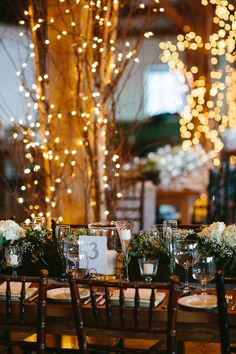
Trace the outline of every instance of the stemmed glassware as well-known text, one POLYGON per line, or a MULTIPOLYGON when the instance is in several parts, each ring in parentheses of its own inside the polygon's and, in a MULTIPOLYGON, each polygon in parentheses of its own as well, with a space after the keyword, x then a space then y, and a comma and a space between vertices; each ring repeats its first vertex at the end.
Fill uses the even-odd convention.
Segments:
POLYGON ((80 279, 86 277, 89 273, 90 277, 96 277, 95 269, 94 271, 92 274, 92 269, 89 269, 89 261, 88 257, 87 252, 83 251, 79 251, 77 263, 76 268, 77 274, 80 279))
POLYGON ((121 220, 119 221, 115 221, 115 223, 120 239, 123 255, 124 256, 123 261, 123 279, 127 281, 129 281, 128 267, 129 259, 129 247, 131 240, 133 236, 133 232, 135 224, 135 221, 131 220, 121 220))
POLYGON ((177 220, 164 220, 163 223, 163 234, 166 246, 166 249, 168 254, 170 258, 170 274, 173 275, 174 275, 175 271, 175 262, 173 249, 174 245, 173 230, 175 230, 177 227, 177 220))
POLYGON ((87 275, 89 271, 88 264, 88 256, 86 251, 82 251, 80 247, 81 246, 81 242, 78 237, 73 238, 73 237, 69 238, 64 241, 64 254, 66 261, 66 269, 67 273, 70 270, 75 270, 79 278, 83 278, 87 275))
POLYGON ((64 251, 63 249, 65 260, 66 258, 66 270, 73 269, 75 270, 76 269, 76 265, 78 261, 79 253, 79 244, 77 240, 74 240, 69 238, 65 240, 64 241, 64 251))
POLYGON ((176 240, 174 243, 174 255, 176 263, 180 265, 184 268, 185 272, 185 282, 183 290, 183 294, 187 294, 191 292, 191 289, 189 285, 189 268, 194 265, 194 264, 197 260, 197 242, 192 240, 187 239, 183 239, 181 240, 176 240))
POLYGON ((65 249, 67 245, 66 241, 69 235, 70 231, 70 226, 68 225, 58 225, 56 229, 56 233, 57 247, 58 253, 60 257, 62 266, 62 273, 60 277, 60 280, 63 281, 67 280, 66 267, 65 249))
POLYGON ((206 289, 206 284, 211 281, 214 277, 216 269, 215 263, 214 261, 214 257, 209 256, 203 257, 203 256, 198 258, 198 259, 195 263, 192 268, 192 277, 201 283, 201 295, 205 295, 207 294, 206 289))
POLYGON ((19 246, 17 245, 11 245, 6 249, 5 254, 6 262, 8 267, 11 268, 12 268, 12 276, 17 276, 17 269, 22 263, 22 258, 23 260, 22 253, 22 252, 19 246))

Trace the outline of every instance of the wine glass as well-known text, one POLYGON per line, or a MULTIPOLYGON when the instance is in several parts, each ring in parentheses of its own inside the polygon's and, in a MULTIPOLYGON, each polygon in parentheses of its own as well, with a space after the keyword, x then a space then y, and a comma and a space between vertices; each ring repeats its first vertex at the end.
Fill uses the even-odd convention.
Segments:
POLYGON ((151 282, 154 277, 156 276, 158 268, 159 260, 160 259, 151 259, 144 257, 143 258, 139 258, 138 260, 140 271, 141 276, 143 276, 146 282, 151 282))
POLYGON ((192 240, 187 239, 183 239, 181 240, 176 240, 174 243, 174 254, 175 262, 183 267, 185 271, 185 281, 183 291, 184 294, 187 294, 191 292, 191 288, 189 286, 189 281, 188 277, 189 269, 197 260, 197 242, 192 240))
POLYGON ((61 261, 62 269, 62 273, 60 277, 60 280, 63 281, 67 280, 66 267, 65 249, 67 246, 66 239, 68 238, 70 231, 70 226, 68 225, 58 225, 56 229, 56 237, 58 254, 59 254, 61 261))
POLYGON ((173 275, 174 275, 175 271, 175 262, 173 250, 174 239, 173 238, 173 229, 174 231, 177 227, 177 220, 164 220, 163 223, 163 234, 165 241, 166 251, 170 258, 170 274, 173 275))
POLYGON ((69 269, 74 269, 76 268, 76 264, 78 260, 79 250, 79 244, 77 240, 71 239, 68 239, 64 240, 64 254, 66 261, 66 267, 67 271, 69 267, 69 269))
MULTIPOLYGON (((88 255, 86 251, 79 251, 78 256, 78 258, 76 264, 76 271, 79 279, 83 279, 84 278, 90 273, 90 277, 91 275, 92 269, 89 270, 89 260, 88 255)), ((95 274, 94 272, 93 274, 95 274)))
POLYGON ((206 289, 206 284, 211 281, 214 277, 216 269, 215 263, 214 261, 214 257, 208 256, 204 257, 199 257, 197 261, 195 263, 192 268, 192 277, 201 283, 201 295, 205 295, 207 294, 206 289))
POLYGON ((22 258, 23 258, 21 249, 20 248, 18 245, 10 245, 10 246, 6 248, 5 252, 6 262, 8 267, 12 268, 12 276, 17 276, 17 269, 22 263, 22 258))
POLYGON ((129 259, 129 247, 131 240, 133 236, 133 232, 135 224, 135 221, 131 220, 121 220, 119 221, 115 221, 115 223, 120 239, 123 255, 124 256, 123 261, 123 268, 124 274, 123 276, 124 280, 129 281, 128 267, 129 259))

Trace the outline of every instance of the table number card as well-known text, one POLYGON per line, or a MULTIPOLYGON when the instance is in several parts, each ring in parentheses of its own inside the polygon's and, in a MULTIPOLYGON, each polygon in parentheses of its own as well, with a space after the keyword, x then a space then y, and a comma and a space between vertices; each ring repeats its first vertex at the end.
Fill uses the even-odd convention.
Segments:
POLYGON ((89 261, 89 266, 90 270, 92 268, 96 269, 97 273, 104 274, 106 274, 107 268, 107 238, 102 236, 81 236, 79 237, 81 242, 80 247, 82 251, 86 251, 88 255, 89 261))

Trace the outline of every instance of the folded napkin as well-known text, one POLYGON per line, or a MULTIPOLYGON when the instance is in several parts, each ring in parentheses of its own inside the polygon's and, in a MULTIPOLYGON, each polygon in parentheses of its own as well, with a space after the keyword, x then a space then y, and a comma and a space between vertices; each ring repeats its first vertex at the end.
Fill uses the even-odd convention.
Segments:
MULTIPOLYGON (((151 289, 139 289, 140 305, 142 307, 149 307, 151 293, 151 289)), ((129 307, 130 307, 134 306, 135 302, 135 289, 131 288, 124 290, 125 301, 125 305, 129 307)), ((163 292, 155 292, 155 307, 157 306, 163 301, 165 297, 165 293, 163 292)), ((111 297, 111 303, 115 305, 119 305, 119 290, 116 290, 111 297)))
MULTIPOLYGON (((17 301, 15 300, 19 300, 21 289, 22 283, 20 282, 12 282, 10 283, 11 295, 11 299, 17 301)), ((25 299, 27 299, 33 296, 38 290, 37 288, 29 287, 32 284, 30 283, 25 283, 25 288, 26 292, 25 299)), ((6 282, 5 282, 0 285, 0 298, 5 298, 6 294, 6 282)))

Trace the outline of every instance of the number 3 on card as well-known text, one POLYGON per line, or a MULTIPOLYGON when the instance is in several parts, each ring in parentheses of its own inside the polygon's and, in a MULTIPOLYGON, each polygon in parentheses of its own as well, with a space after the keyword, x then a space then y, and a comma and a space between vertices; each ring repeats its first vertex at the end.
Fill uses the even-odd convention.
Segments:
POLYGON ((106 258, 107 246, 107 238, 102 236, 80 236, 81 244, 81 250, 86 251, 88 255, 89 261, 89 268, 95 268, 98 273, 103 274, 106 272, 107 262, 106 258))

